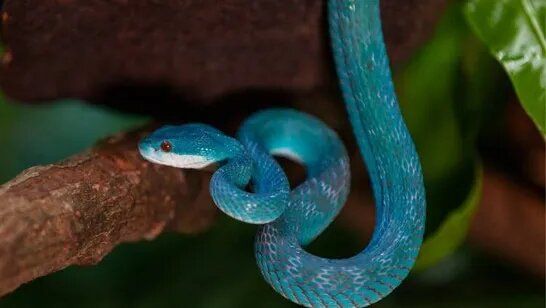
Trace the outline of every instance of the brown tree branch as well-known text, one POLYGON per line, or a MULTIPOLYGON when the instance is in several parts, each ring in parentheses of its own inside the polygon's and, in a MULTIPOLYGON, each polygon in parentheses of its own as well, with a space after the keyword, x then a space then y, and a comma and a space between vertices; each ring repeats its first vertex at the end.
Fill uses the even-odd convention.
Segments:
POLYGON ((57 164, 30 168, 11 181, 0 187, 0 295, 6 294, 24 283, 72 265, 87 265, 97 263, 118 244, 128 242, 154 238, 166 229, 187 233, 199 232, 211 225, 216 212, 208 195, 207 177, 202 174, 189 174, 177 169, 151 164, 141 159, 137 151, 136 143, 143 132, 136 132, 109 138, 86 153, 75 156, 57 164))
MULTIPOLYGON (((180 97, 186 103, 204 104, 228 94, 247 89, 309 90, 335 82, 330 55, 326 22, 326 6, 324 0, 206 0, 194 1, 186 0, 168 1, 146 0, 131 1, 77 0, 52 1, 34 0, 5 0, 3 6, 2 35, 7 51, 0 65, 0 84, 5 94, 14 99, 33 102, 70 97, 77 97, 101 101, 103 96, 110 97, 121 92, 121 97, 104 102, 110 105, 121 105, 120 98, 126 98, 127 85, 141 93, 149 87, 166 96, 180 97)), ((446 6, 447 0, 381 0, 386 41, 391 61, 398 63, 407 58, 429 37, 446 6)), ((172 102, 164 102, 155 95, 135 95, 135 99, 152 96, 154 103, 134 104, 133 96, 122 109, 138 110, 164 118, 175 110, 172 102)))

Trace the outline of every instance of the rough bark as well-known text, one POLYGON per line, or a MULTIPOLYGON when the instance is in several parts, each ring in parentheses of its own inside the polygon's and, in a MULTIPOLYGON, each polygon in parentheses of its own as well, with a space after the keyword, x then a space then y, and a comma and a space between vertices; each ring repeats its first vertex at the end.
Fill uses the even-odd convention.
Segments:
POLYGON ((211 224, 216 211, 208 195, 207 177, 202 174, 188 174, 177 169, 151 164, 141 159, 136 149, 136 144, 141 132, 109 138, 88 152, 75 156, 57 164, 30 168, 11 181, 0 187, 0 295, 6 294, 24 283, 36 278, 59 270, 71 265, 88 265, 97 263, 119 243, 146 239, 151 240, 166 229, 187 233, 199 232, 211 224))
MULTIPOLYGON (((0 67, 0 85, 8 96, 21 101, 44 101, 66 97, 75 97, 98 101, 116 95, 120 98, 131 94, 128 88, 140 90, 122 108, 133 110, 143 107, 135 105, 133 99, 138 99, 144 88, 154 93, 155 100, 143 102, 156 108, 150 111, 174 112, 172 102, 164 102, 155 95, 159 93, 180 97, 183 105, 191 102, 205 105, 224 95, 250 89, 308 90, 334 82, 326 24, 326 0, 204 0, 200 1, 178 0, 159 1, 151 0, 126 1, 78 0, 49 1, 37 0, 4 0, 3 37, 7 51, 0 67), (169 109, 157 108, 162 104, 169 109)), ((382 6, 385 34, 391 60, 395 63, 407 58, 431 33, 445 6, 446 0, 383 0, 382 6)), ((120 99, 108 100, 108 104, 119 103, 120 99)))

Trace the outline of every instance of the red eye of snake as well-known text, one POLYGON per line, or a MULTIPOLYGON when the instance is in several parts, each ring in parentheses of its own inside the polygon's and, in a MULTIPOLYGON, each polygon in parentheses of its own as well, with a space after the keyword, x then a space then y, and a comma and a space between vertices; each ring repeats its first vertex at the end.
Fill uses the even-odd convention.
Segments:
POLYGON ((161 144, 161 150, 164 152, 170 152, 172 149, 172 145, 171 143, 167 141, 163 141, 161 144))

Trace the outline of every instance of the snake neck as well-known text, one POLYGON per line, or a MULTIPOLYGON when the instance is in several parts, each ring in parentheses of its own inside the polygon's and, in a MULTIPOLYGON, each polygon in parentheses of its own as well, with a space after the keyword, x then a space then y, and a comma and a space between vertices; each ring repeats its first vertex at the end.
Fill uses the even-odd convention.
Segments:
POLYGON ((234 155, 220 162, 220 166, 217 172, 223 175, 227 181, 233 184, 241 189, 245 189, 245 188, 250 182, 254 169, 252 160, 250 156, 245 150, 239 150, 235 151, 234 155))

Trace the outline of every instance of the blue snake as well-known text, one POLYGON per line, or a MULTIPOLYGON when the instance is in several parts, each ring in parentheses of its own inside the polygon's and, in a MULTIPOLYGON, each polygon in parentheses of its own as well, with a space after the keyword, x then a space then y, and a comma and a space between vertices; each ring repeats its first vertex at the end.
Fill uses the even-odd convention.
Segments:
POLYGON ((336 133, 315 117, 291 109, 272 109, 259 112, 248 118, 241 126, 235 139, 204 123, 162 127, 141 141, 139 147, 142 156, 152 162, 175 167, 199 169, 212 164, 218 165, 210 183, 210 192, 215 203, 223 212, 238 220, 261 225, 255 241, 255 255, 263 277, 280 294, 293 302, 310 307, 364 307, 380 300, 393 291, 408 274, 417 256, 423 237, 425 217, 425 195, 419 158, 398 107, 381 28, 379 0, 328 0, 328 16, 333 53, 344 99, 355 135, 370 176, 376 205, 376 224, 371 241, 363 251, 352 257, 344 259, 326 259, 307 253, 303 247, 315 239, 332 221, 340 211, 347 198, 350 180, 349 161, 346 150, 336 133), (272 155, 284 156, 305 165, 307 173, 306 180, 291 191, 286 175, 272 155))

